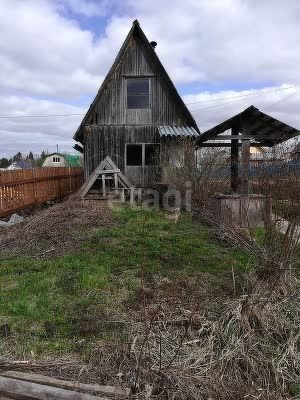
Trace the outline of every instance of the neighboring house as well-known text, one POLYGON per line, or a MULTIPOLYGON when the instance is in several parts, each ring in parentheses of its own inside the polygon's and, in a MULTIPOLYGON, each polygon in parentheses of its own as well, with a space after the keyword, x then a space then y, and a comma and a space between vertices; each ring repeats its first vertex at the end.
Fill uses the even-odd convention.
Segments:
POLYGON ((42 165, 42 167, 76 167, 81 166, 82 162, 80 156, 76 155, 66 154, 56 153, 52 153, 46 157, 42 165))
POLYGON ((42 165, 42 167, 64 167, 66 166, 66 162, 65 157, 61 154, 57 153, 54 153, 47 155, 42 165))
POLYGON ((32 168, 32 164, 28 161, 24 160, 19 160, 21 161, 15 161, 10 164, 6 169, 7 170, 15 170, 26 169, 30 169, 32 168))
POLYGON ((265 163, 269 163, 274 161, 274 156, 270 150, 269 148, 265 148, 260 146, 253 147, 255 146, 251 146, 250 149, 250 163, 255 164, 265 163))
POLYGON ((84 154, 85 175, 87 178, 108 155, 114 163, 122 172, 132 185, 145 188, 155 181, 161 180, 164 163, 168 164, 173 162, 176 166, 184 151, 184 140, 192 141, 199 135, 199 130, 194 119, 181 98, 166 71, 162 65, 155 51, 156 42, 149 43, 138 22, 135 21, 112 66, 82 122, 74 135, 74 139, 82 144, 73 146, 84 154), (164 154, 164 161, 161 161, 161 154, 164 154), (176 149, 176 155, 172 149, 176 149))

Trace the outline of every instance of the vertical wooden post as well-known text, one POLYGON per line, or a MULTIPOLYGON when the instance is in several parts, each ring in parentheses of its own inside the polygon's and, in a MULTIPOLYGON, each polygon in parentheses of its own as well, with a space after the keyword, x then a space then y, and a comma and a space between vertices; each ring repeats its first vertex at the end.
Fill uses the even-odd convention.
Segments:
POLYGON ((71 169, 72 168, 68 167, 69 181, 69 193, 72 193, 72 182, 71 169))
MULTIPOLYGON (((237 193, 239 184, 238 185, 239 177, 239 165, 238 167, 239 159, 239 155, 238 140, 232 140, 231 143, 231 193, 237 193)), ((237 136, 239 132, 237 128, 233 127, 231 132, 233 136, 237 136)))
POLYGON ((241 167, 241 194, 245 196, 249 196, 249 181, 248 177, 250 164, 250 139, 242 139, 242 146, 241 167))
POLYGON ((106 196, 106 191, 105 178, 105 174, 102 174, 102 195, 105 196, 106 196))
POLYGON ((140 205, 142 202, 142 188, 140 188, 137 190, 138 204, 140 205))
POLYGON ((130 205, 133 206, 134 204, 134 199, 135 191, 134 187, 131 187, 130 190, 130 205))
POLYGON ((124 203, 125 203, 125 188, 122 188, 121 191, 121 202, 124 203))
POLYGON ((114 173, 114 180, 115 190, 119 189, 118 188, 118 182, 117 173, 114 173))
POLYGON ((242 139, 242 144, 241 167, 241 189, 240 193, 241 195, 240 202, 241 200, 240 207, 240 226, 247 228, 249 227, 248 220, 249 196, 249 180, 248 173, 249 175, 250 157, 250 139, 242 139))

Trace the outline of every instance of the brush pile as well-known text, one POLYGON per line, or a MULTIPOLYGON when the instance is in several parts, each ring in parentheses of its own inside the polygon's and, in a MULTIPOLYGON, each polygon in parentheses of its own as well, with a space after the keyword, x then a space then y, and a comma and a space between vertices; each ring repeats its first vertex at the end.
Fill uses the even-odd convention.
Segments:
POLYGON ((34 214, 24 220, 24 223, 19 224, 9 229, 2 229, 0 232, 0 257, 29 256, 45 257, 49 256, 66 254, 70 251, 79 248, 81 243, 87 240, 89 236, 97 227, 114 225, 110 210, 105 203, 93 201, 81 201, 70 198, 65 201, 56 204, 34 214))
POLYGON ((289 399, 300 392, 300 282, 297 278, 286 277, 275 285, 259 281, 256 276, 251 274, 247 278, 251 293, 224 302, 223 308, 211 313, 201 313, 201 309, 191 312, 188 318, 178 314, 178 322, 161 319, 161 306, 157 307, 157 313, 147 314, 147 308, 144 323, 132 325, 125 342, 113 347, 102 347, 94 350, 88 369, 96 374, 97 378, 110 384, 123 384, 132 387, 139 399, 210 399, 227 400, 250 399, 289 399))

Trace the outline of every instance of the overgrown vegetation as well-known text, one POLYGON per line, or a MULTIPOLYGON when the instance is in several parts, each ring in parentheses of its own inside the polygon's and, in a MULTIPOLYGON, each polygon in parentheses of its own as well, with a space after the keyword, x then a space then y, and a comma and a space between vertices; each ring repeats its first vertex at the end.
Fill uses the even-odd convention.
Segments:
MULTIPOLYGON (((13 340, 12 351, 23 352, 25 357, 44 355, 48 352, 76 350, 76 342, 82 338, 104 339, 110 336, 110 327, 115 335, 119 327, 105 325, 105 332, 102 325, 108 320, 139 320, 140 297, 140 268, 143 266, 148 294, 153 299, 160 295, 157 282, 164 278, 170 279, 170 285, 180 286, 180 281, 191 287, 208 280, 205 275, 210 274, 227 273, 230 280, 232 265, 239 272, 247 269, 250 261, 249 256, 240 250, 231 249, 220 244, 213 237, 210 228, 191 219, 189 215, 183 215, 176 224, 164 218, 165 213, 121 207, 113 211, 113 222, 108 226, 95 229, 88 241, 81 244, 81 251, 76 245, 74 254, 68 245, 66 255, 44 259, 38 258, 17 256, 11 259, 2 259, 0 273, 1 285, 0 312, 1 324, 10 326, 11 335, 2 344, 2 352, 7 351, 13 340)), ((221 290, 225 283, 217 277, 211 280, 220 283, 221 290)))
MULTIPOLYGON (((220 176, 220 166, 215 169, 215 157, 208 153, 208 158, 202 161, 202 171, 191 168, 192 162, 178 174, 178 166, 167 170, 172 188, 185 191, 187 181, 193 182, 193 214, 181 214, 178 221, 162 211, 152 211, 141 208, 117 207, 111 212, 103 208, 100 212, 90 204, 56 208, 52 214, 46 212, 46 224, 40 224, 40 219, 28 221, 22 236, 16 231, 3 240, 1 274, 2 297, 0 304, 1 334, 8 337, 1 342, 1 354, 34 359, 47 356, 71 355, 87 366, 75 368, 81 379, 103 383, 130 386, 138 399, 215 399, 226 400, 245 399, 278 400, 298 398, 300 385, 300 308, 299 261, 300 257, 299 200, 299 175, 290 177, 295 186, 284 191, 288 176, 279 174, 271 177, 263 173, 254 177, 249 189, 267 197, 266 205, 274 204, 272 213, 264 213, 264 227, 243 229, 223 223, 215 217, 210 206, 213 194, 228 182, 220 176), (27 257, 20 257, 20 250, 8 258, 5 249, 12 237, 22 246, 27 257), (45 243, 38 240, 42 232, 47 233, 45 243), (49 244, 55 251, 48 252, 49 244)), ((66 377, 66 373, 61 371, 59 376, 66 377)))

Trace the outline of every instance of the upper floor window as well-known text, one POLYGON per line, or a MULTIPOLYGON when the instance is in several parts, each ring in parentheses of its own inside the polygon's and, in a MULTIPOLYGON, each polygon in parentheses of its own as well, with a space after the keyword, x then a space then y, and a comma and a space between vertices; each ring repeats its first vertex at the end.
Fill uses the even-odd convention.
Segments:
POLYGON ((60 161, 60 157, 53 157, 53 163, 59 163, 60 161))
POLYGON ((150 105, 149 98, 149 78, 127 78, 127 109, 148 109, 150 105))

